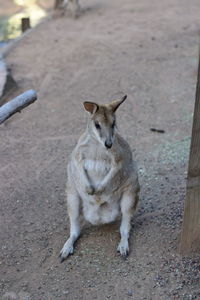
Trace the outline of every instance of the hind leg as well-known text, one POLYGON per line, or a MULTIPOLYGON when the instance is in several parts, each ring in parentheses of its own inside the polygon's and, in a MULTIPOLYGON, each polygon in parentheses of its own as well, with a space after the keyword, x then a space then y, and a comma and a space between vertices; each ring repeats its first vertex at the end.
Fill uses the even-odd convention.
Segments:
POLYGON ((137 192, 129 191, 125 191, 123 195, 121 201, 121 210, 122 218, 120 227, 120 231, 121 239, 119 244, 117 250, 123 256, 127 256, 129 252, 129 241, 128 243, 131 224, 131 219, 138 202, 138 194, 137 192))
POLYGON ((80 212, 80 198, 77 192, 75 191, 68 193, 67 197, 68 207, 68 213, 70 221, 70 235, 68 239, 65 243, 60 253, 60 258, 62 263, 70 254, 73 254, 74 246, 75 241, 77 240, 79 236, 81 231, 79 218, 80 212))

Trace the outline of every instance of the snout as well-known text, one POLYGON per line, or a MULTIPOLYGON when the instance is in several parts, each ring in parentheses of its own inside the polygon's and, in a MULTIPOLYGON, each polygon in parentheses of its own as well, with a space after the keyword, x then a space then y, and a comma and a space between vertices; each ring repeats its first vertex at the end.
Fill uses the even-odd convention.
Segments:
POLYGON ((112 147, 112 141, 108 140, 106 140, 105 142, 105 146, 108 150, 109 149, 112 147))

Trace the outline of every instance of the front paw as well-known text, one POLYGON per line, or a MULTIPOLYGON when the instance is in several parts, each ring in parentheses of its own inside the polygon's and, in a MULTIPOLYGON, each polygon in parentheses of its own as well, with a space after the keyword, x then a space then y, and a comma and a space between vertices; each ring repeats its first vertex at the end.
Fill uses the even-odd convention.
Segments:
POLYGON ((98 195, 100 195, 104 192, 105 188, 101 185, 97 186, 97 187, 95 191, 95 194, 98 195))
POLYGON ((94 195, 95 191, 94 187, 91 185, 89 186, 87 186, 86 189, 86 193, 90 195, 94 195))

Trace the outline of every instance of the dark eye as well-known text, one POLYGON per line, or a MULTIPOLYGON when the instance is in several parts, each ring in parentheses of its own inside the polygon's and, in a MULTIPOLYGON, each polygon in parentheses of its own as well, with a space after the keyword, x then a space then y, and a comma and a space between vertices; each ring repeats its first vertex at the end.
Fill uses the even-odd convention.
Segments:
POLYGON ((114 129, 115 125, 116 125, 115 120, 112 124, 112 128, 114 129))
POLYGON ((98 129, 102 128, 101 127, 99 123, 97 122, 95 122, 95 127, 98 129))

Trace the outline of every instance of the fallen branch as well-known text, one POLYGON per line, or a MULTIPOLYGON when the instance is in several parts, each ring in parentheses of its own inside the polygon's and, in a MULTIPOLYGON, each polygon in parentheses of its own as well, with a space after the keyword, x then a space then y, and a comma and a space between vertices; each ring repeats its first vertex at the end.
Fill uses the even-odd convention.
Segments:
POLYGON ((19 112, 26 107, 34 102, 37 98, 36 92, 33 90, 29 90, 27 91, 13 99, 2 106, 0 108, 0 124, 17 112, 19 112))

